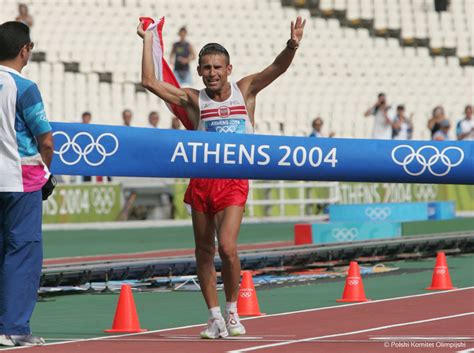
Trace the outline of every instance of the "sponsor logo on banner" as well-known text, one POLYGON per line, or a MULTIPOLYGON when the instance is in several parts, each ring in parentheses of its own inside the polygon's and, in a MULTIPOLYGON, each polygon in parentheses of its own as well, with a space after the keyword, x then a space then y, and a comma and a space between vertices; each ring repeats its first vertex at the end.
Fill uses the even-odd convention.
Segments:
POLYGON ((115 203, 115 192, 112 188, 102 187, 99 187, 92 189, 92 204, 95 209, 96 213, 101 214, 106 214, 110 213, 110 212, 113 207, 115 203))
POLYGON ((392 210, 388 207, 367 207, 365 210, 365 215, 370 219, 374 221, 381 221, 387 219, 390 215, 392 210))
POLYGON ((331 233, 332 237, 338 241, 338 242, 351 241, 357 238, 359 234, 359 232, 357 228, 353 227, 354 228, 333 228, 331 233))
POLYGON ((111 133, 102 133, 96 140, 89 132, 79 132, 71 138, 66 132, 60 131, 53 132, 53 137, 56 137, 55 144, 55 148, 58 147, 58 150, 54 149, 54 154, 58 154, 60 159, 65 165, 72 166, 77 164, 83 159, 90 166, 96 167, 104 163, 105 159, 115 154, 119 147, 119 142, 116 136, 111 133), (61 136, 64 138, 57 138, 61 136))
POLYGON ((59 185, 53 194, 43 205, 44 222, 49 223, 76 222, 107 221, 114 221, 120 211, 120 195, 121 193, 119 185, 104 184, 100 185, 88 184, 76 185, 59 185))
POLYGON ((398 165, 402 166, 405 172, 409 175, 414 176, 418 176, 422 174, 427 170, 434 176, 441 177, 447 175, 451 170, 453 168, 461 164, 464 159, 464 153, 461 148, 453 146, 447 147, 440 151, 436 146, 423 146, 415 150, 412 146, 406 145, 399 145, 392 150, 391 156, 393 161, 398 165))
POLYGON ((416 200, 429 201, 435 200, 438 194, 438 185, 428 184, 416 184, 413 186, 416 199, 416 200))

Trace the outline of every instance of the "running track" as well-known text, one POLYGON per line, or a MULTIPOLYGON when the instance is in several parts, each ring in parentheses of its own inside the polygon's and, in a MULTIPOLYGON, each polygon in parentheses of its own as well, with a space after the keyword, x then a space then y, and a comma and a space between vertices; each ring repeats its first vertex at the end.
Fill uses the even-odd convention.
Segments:
POLYGON ((37 353, 127 353, 131 352, 152 353, 172 352, 179 353, 219 353, 223 352, 238 353, 250 352, 267 353, 298 353, 302 352, 321 353, 332 352, 336 353, 435 352, 474 352, 474 287, 396 298, 357 304, 352 304, 251 318, 245 321, 249 334, 240 338, 215 340, 203 340, 196 338, 203 325, 154 331, 140 334, 101 337, 85 340, 53 343, 41 347, 5 349, 5 351, 20 349, 37 353))

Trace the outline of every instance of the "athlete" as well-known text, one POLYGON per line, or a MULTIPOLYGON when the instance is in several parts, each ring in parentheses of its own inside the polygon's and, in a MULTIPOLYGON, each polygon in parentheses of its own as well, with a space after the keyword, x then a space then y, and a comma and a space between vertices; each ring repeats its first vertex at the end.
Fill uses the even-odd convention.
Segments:
MULTIPOLYGON (((246 331, 237 314, 237 301, 241 269, 237 249, 237 240, 249 189, 248 180, 228 179, 191 179, 184 198, 185 202, 191 205, 195 244, 195 252, 197 264, 197 273, 202 292, 209 311, 209 318, 206 329, 201 332, 201 337, 212 339, 222 337, 244 335, 246 331), (222 275, 226 300, 225 321, 221 313, 216 288, 216 273, 214 264, 215 246, 215 234, 217 234, 219 255, 222 261, 222 275)), ((232 71, 229 54, 224 47, 216 43, 209 43, 202 48, 199 54, 197 71, 204 84, 206 89, 178 88, 166 82, 157 80, 155 75, 152 54, 152 32, 143 30, 143 22, 138 26, 137 33, 143 40, 142 69, 142 85, 168 103, 184 107, 196 130, 214 132, 241 133, 254 133, 254 116, 257 94, 287 70, 291 63, 302 38, 305 22, 299 16, 295 22, 291 22, 290 37, 285 47, 272 64, 260 72, 243 78, 236 82, 229 82, 228 78, 232 71)))

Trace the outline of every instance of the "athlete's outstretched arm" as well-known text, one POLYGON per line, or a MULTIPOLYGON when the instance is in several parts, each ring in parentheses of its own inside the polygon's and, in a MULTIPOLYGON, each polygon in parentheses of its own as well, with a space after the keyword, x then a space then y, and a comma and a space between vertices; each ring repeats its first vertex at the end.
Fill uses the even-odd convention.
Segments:
POLYGON ((143 30, 143 23, 141 22, 137 29, 137 33, 143 40, 142 67, 142 85, 147 89, 168 103, 182 106, 186 106, 190 104, 190 98, 187 91, 189 89, 180 89, 166 82, 157 80, 155 74, 153 58, 153 36, 152 32, 143 30))
POLYGON ((296 22, 291 21, 290 34, 290 39, 285 48, 277 57, 272 64, 259 73, 245 77, 239 81, 239 87, 250 96, 254 96, 271 83, 288 69, 295 55, 297 49, 302 39, 306 20, 303 21, 298 15, 296 22))

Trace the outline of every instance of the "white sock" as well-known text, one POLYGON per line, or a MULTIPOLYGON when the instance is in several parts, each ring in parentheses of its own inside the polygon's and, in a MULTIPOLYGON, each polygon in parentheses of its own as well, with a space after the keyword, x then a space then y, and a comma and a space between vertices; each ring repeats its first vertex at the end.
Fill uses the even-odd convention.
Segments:
POLYGON ((209 309, 209 318, 218 318, 222 317, 221 310, 219 306, 217 306, 209 309))
POLYGON ((234 302, 226 302, 226 312, 228 313, 232 312, 233 313, 237 313, 237 303, 236 301, 234 302))

